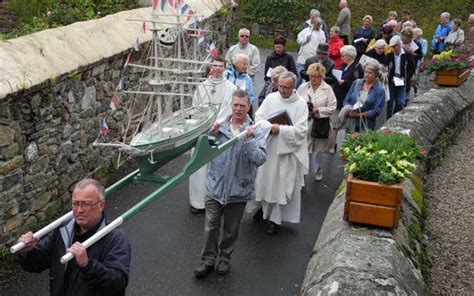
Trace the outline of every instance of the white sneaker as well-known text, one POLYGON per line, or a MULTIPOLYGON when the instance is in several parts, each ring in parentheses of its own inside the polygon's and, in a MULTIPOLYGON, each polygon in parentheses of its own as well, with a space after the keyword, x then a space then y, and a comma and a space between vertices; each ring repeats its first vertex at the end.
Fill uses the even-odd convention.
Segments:
POLYGON ((315 180, 317 181, 321 181, 323 177, 323 174, 321 169, 317 169, 319 170, 315 173, 315 180))

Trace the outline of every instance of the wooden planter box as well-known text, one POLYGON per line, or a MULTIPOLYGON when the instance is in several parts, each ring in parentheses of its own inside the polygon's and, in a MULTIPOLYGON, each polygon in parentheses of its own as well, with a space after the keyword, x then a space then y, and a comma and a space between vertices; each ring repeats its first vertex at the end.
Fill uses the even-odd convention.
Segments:
POLYGON ((402 183, 393 185, 385 185, 374 182, 360 180, 356 179, 350 174, 347 179, 346 198, 344 212, 344 220, 351 222, 366 224, 390 228, 397 228, 400 215, 400 204, 402 199, 403 187, 402 183))
POLYGON ((466 80, 467 80, 470 75, 470 69, 453 69, 451 70, 437 70, 436 72, 436 76, 435 81, 438 85, 447 86, 458 86, 464 82, 466 80))

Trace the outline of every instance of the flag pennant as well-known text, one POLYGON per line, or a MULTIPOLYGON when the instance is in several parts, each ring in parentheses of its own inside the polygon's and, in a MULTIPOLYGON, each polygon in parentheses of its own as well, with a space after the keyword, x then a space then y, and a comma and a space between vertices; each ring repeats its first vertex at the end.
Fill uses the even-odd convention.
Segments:
POLYGON ((214 50, 215 49, 215 45, 213 41, 213 40, 210 39, 207 44, 207 49, 209 52, 214 50))
POLYGON ((133 47, 135 51, 139 51, 139 39, 137 38, 133 46, 133 47))
POLYGON ((156 9, 158 5, 158 0, 153 0, 153 10, 157 10, 156 9))
POLYGON ((109 105, 112 110, 115 111, 117 110, 118 101, 116 96, 114 95, 111 100, 110 105, 109 105))
POLYGON ((142 30, 145 34, 147 30, 147 25, 146 21, 143 21, 142 26, 142 30))
POLYGON ((161 2, 160 6, 162 11, 164 11, 165 5, 166 7, 167 0, 161 0, 161 2))
POLYGON ((99 120, 99 129, 103 136, 104 135, 107 133, 108 129, 108 127, 105 120, 105 117, 101 117, 99 120))
MULTIPOLYGON (((194 11, 190 9, 188 12, 187 17, 187 21, 189 21, 193 16, 194 15, 194 11)), ((194 21, 195 23, 195 20, 194 21)))
POLYGON ((183 3, 180 8, 180 14, 183 15, 186 13, 189 8, 189 6, 185 3, 183 3))
POLYGON ((131 59, 131 51, 128 55, 124 65, 124 68, 128 65, 131 59))
POLYGON ((205 33, 201 31, 198 31, 197 36, 198 34, 198 44, 199 46, 203 46, 203 45, 205 41, 205 33))
POLYGON ((117 85, 116 90, 116 91, 120 91, 123 90, 124 85, 124 81, 123 83, 124 80, 123 77, 121 77, 117 85))

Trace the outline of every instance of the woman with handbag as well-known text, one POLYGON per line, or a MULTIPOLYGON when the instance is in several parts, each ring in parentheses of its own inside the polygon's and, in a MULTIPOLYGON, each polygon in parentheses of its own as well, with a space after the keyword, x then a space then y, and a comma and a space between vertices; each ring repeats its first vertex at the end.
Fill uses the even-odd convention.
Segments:
POLYGON ((331 128, 329 118, 335 111, 337 106, 337 101, 333 89, 324 81, 326 70, 324 66, 320 63, 314 63, 309 66, 307 73, 309 77, 309 81, 301 85, 297 90, 298 94, 307 100, 310 111, 309 116, 308 131, 307 135, 308 149, 310 160, 310 171, 315 173, 315 179, 318 181, 322 180, 323 173, 321 165, 321 159, 322 153, 329 151, 329 136, 331 128))

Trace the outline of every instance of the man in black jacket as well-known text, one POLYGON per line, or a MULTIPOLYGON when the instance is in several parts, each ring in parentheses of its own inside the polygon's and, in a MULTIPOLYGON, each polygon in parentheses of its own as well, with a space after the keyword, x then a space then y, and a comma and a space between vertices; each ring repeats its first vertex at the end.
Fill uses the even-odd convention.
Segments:
POLYGON ((17 259, 24 270, 31 272, 41 272, 49 268, 50 288, 50 295, 125 295, 125 289, 128 283, 128 276, 130 264, 131 248, 125 233, 119 229, 115 229, 87 249, 81 244, 106 225, 103 212, 105 204, 104 187, 97 181, 90 179, 85 179, 76 184, 72 196, 72 204, 73 218, 62 225, 40 241, 30 231, 20 237, 19 242, 23 242, 26 246, 18 255, 17 259), (75 259, 64 265, 60 263, 60 258, 67 252, 73 253, 75 259))
POLYGON ((320 43, 317 48, 317 52, 316 56, 311 57, 307 59, 305 63, 304 68, 301 72, 301 76, 305 81, 309 81, 309 78, 306 72, 311 64, 319 62, 324 66, 326 71, 326 75, 325 82, 329 84, 333 88, 337 80, 332 73, 332 71, 335 67, 335 63, 328 57, 328 43, 320 43))
POLYGON ((406 99, 406 91, 407 79, 411 78, 415 70, 415 63, 412 55, 404 51, 402 47, 400 36, 394 36, 390 41, 389 47, 390 46, 394 49, 388 56, 389 85, 390 97, 388 112, 388 118, 404 108, 406 99))

